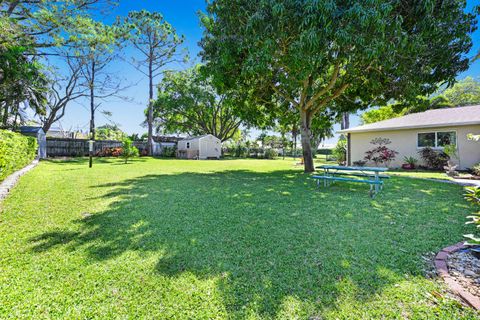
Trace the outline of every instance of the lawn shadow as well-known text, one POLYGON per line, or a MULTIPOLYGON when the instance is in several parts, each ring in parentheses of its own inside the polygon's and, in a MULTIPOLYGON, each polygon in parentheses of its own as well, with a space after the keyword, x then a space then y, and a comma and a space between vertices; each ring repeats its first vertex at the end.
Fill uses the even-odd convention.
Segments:
POLYGON ((423 263, 419 255, 434 250, 445 243, 449 222, 460 218, 450 214, 451 210, 462 213, 466 208, 461 204, 452 209, 452 198, 459 189, 452 186, 405 178, 392 178, 374 201, 368 197, 368 187, 351 184, 337 184, 327 189, 317 189, 314 182, 307 175, 294 171, 279 171, 263 173, 240 170, 212 173, 151 174, 117 183, 108 183, 97 186, 102 198, 115 199, 105 211, 85 216, 78 220, 78 231, 61 230, 45 233, 32 239, 32 251, 42 252, 61 247, 70 250, 84 249, 92 262, 114 259, 128 251, 158 253, 159 258, 154 270, 160 275, 174 278, 188 272, 203 280, 219 276, 218 288, 221 293, 227 310, 233 314, 242 315, 245 306, 254 306, 258 314, 270 317, 276 317, 286 298, 292 297, 299 301, 317 304, 320 309, 336 308, 340 296, 353 291, 357 300, 370 300, 385 288, 392 286, 407 275, 423 275, 423 263))

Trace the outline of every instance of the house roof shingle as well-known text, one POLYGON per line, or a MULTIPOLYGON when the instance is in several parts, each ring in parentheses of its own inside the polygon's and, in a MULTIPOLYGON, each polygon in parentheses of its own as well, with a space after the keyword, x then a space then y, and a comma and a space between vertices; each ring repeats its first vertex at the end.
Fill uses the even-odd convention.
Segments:
POLYGON ((347 129, 338 131, 341 133, 350 133, 376 131, 396 130, 422 128, 443 127, 470 125, 480 124, 480 105, 476 105, 472 106, 458 107, 452 108, 434 109, 419 113, 414 113, 399 117, 347 129))

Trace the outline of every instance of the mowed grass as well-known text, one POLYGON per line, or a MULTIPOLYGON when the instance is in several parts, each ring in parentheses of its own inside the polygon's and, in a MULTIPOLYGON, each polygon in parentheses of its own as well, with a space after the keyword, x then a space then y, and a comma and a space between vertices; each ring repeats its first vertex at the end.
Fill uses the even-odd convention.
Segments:
POLYGON ((477 318, 478 314, 447 297, 442 282, 426 278, 424 270, 429 266, 422 257, 461 240, 464 233, 474 231, 463 223, 471 208, 462 200, 462 188, 454 185, 395 176, 386 182, 385 190, 372 201, 368 196, 368 186, 348 183, 317 189, 314 182, 289 160, 247 160, 193 161, 144 159, 125 165, 119 160, 98 160, 90 170, 85 160, 66 162, 44 162, 21 179, 20 183, 0 206, 0 318, 27 318, 106 319, 110 318, 191 319, 362 319, 379 318, 444 319, 477 318))

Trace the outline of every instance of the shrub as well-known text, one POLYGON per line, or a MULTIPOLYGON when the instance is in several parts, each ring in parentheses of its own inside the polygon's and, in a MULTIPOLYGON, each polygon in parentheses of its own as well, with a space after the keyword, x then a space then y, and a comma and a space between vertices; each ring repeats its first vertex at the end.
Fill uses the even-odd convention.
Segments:
POLYGON ((331 155, 333 150, 329 148, 321 148, 316 151, 316 154, 321 155, 331 155))
POLYGON ((3 181, 7 176, 15 171, 20 169, 29 164, 37 155, 37 140, 33 137, 24 136, 20 134, 5 130, 0 130, 0 181, 3 181))
POLYGON ((377 146, 371 150, 367 151, 364 159, 367 161, 372 161, 377 166, 384 164, 388 167, 392 160, 393 161, 398 153, 397 151, 388 148, 387 145, 391 143, 390 139, 382 138, 374 138, 370 143, 377 146))
POLYGON ((332 154, 335 158, 338 164, 344 164, 346 161, 347 145, 347 141, 345 137, 341 136, 332 152, 332 154))
POLYGON ((480 176, 480 163, 478 163, 471 168, 471 169, 473 173, 474 174, 478 176, 480 176))
POLYGON ((278 156, 278 152, 275 149, 271 148, 266 148, 264 152, 264 158, 267 159, 273 159, 277 157, 278 156))
POLYGON ((139 156, 139 153, 138 148, 135 147, 130 139, 127 138, 123 140, 123 144, 122 148, 123 150, 121 155, 125 160, 125 165, 128 161, 128 159, 139 156))
POLYGON ((404 162, 407 164, 411 165, 412 167, 416 166, 417 162, 418 164, 418 159, 415 158, 411 156, 407 157, 405 156, 404 158, 404 162))
POLYGON ((176 147, 174 146, 170 147, 164 147, 162 150, 162 156, 167 157, 175 157, 176 155, 176 147))
POLYGON ((96 153, 96 156, 101 157, 118 157, 122 155, 123 151, 124 150, 120 147, 106 147, 96 153))
POLYGON ((419 151, 420 156, 427 167, 427 168, 431 169, 442 170, 446 165, 447 167, 447 163, 450 158, 445 152, 440 151, 438 152, 429 147, 425 147, 419 151))
MULTIPOLYGON (((465 196, 465 199, 470 202, 477 206, 480 206, 480 187, 468 187, 464 189, 466 190, 465 196)), ((472 215, 467 217, 471 220, 466 223, 469 224, 475 224, 477 228, 480 228, 480 212, 477 212, 472 215)), ((468 239, 468 240, 466 244, 471 245, 480 245, 480 237, 472 234, 468 234, 464 236, 468 239)))
POLYGON ((234 151, 233 153, 235 157, 243 158, 247 157, 248 153, 248 148, 245 146, 241 144, 237 144, 234 149, 233 151, 234 151))

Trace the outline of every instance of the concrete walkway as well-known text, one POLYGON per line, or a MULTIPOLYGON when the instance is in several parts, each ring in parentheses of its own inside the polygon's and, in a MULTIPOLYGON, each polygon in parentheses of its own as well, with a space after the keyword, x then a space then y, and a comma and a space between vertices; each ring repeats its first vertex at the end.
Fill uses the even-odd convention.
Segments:
POLYGON ((39 161, 38 160, 34 160, 34 161, 25 167, 13 173, 7 177, 4 181, 0 183, 0 201, 4 199, 17 183, 20 177, 32 169, 37 165, 39 161))
POLYGON ((461 179, 460 179, 455 179, 452 181, 461 185, 468 186, 476 186, 480 187, 480 180, 461 179))

